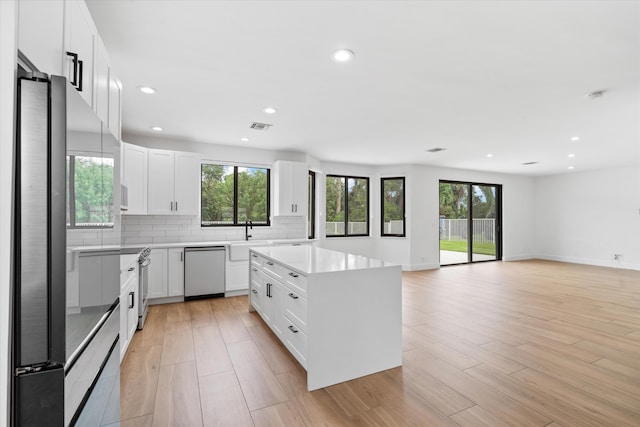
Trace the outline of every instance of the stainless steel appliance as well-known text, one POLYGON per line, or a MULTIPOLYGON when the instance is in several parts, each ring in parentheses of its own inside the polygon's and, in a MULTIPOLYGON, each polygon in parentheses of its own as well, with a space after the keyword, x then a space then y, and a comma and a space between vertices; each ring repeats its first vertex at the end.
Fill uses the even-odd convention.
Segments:
POLYGON ((138 297, 139 317, 137 330, 143 329, 144 324, 148 311, 148 268, 151 263, 151 249, 147 247, 142 248, 125 248, 121 250, 121 254, 139 254, 138 262, 139 264, 139 278, 138 282, 139 284, 138 297))
POLYGON ((102 130, 107 129, 65 78, 39 73, 28 60, 20 55, 17 88, 17 123, 15 171, 16 180, 14 210, 14 298, 13 305, 11 423, 18 426, 105 425, 119 422, 119 256, 120 250, 119 209, 113 210, 113 199, 120 200, 116 155, 119 151, 118 140, 102 130), (84 167, 99 171, 93 178, 98 198, 103 202, 90 201, 87 211, 92 218, 85 218, 81 210, 84 202, 81 198, 83 176, 78 169, 84 167))
POLYGON ((185 294, 185 300, 224 296, 225 288, 225 260, 226 254, 224 246, 214 246, 210 247, 185 247, 185 268, 184 272, 185 294))

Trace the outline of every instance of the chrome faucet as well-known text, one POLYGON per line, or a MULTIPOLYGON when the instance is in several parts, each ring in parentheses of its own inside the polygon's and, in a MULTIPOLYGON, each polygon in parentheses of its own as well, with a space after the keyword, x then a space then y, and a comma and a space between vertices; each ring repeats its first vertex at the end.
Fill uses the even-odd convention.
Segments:
POLYGON ((250 219, 249 221, 245 221, 245 240, 248 241, 251 236, 252 238, 252 235, 248 234, 248 231, 250 227, 252 230, 252 222, 250 219))

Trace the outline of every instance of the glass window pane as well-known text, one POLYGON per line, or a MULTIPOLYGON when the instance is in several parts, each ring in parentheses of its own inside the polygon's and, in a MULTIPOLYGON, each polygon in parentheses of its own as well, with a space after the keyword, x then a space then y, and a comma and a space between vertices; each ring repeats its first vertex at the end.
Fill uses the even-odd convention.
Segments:
POLYGON ((404 209, 404 178, 384 178, 382 181, 383 220, 383 226, 382 235, 387 235, 404 236, 404 220, 405 216, 404 209))
POLYGON ((364 178, 351 178, 350 176, 347 180, 348 195, 347 193, 348 207, 348 222, 347 235, 368 235, 368 179, 364 178))
POLYGON ((74 156, 74 172, 73 176, 75 224, 69 224, 73 227, 113 227, 113 178, 114 162, 113 158, 81 156, 74 156))
POLYGON ((255 224, 268 224, 267 194, 268 190, 267 173, 267 169, 263 168, 254 168, 238 167, 238 222, 243 223, 250 220, 255 224))
POLYGON ((230 166, 207 164, 201 164, 201 217, 202 225, 234 225, 234 167, 230 166))
POLYGON ((326 236, 345 236, 345 231, 344 225, 345 217, 345 178, 343 177, 327 176, 326 181, 326 236))

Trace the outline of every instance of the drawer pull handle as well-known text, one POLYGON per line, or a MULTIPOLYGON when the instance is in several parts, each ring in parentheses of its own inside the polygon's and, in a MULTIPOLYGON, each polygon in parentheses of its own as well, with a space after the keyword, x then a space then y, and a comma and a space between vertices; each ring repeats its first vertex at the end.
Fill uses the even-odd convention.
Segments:
POLYGON ((135 267, 131 267, 127 270, 130 272, 134 271, 135 269, 135 267))
POLYGON ((288 296, 295 300, 296 299, 300 298, 299 297, 293 293, 289 293, 288 296))
POLYGON ((256 254, 252 254, 252 257, 257 258, 258 256, 256 254))
POLYGON ((294 333, 298 333, 300 331, 298 330, 296 328, 295 329, 293 325, 290 325, 289 324, 288 329, 294 333))
POLYGON ((275 263, 268 261, 270 262, 267 262, 268 265, 273 266, 274 264, 275 263))
POLYGON ((257 272, 258 270, 256 268, 252 268, 252 271, 257 272))
POLYGON ((256 294, 258 293, 256 289, 252 289, 252 291, 255 295, 256 294))
POLYGON ((290 272, 289 275, 290 276, 294 278, 300 277, 299 276, 299 275, 292 272, 290 272))

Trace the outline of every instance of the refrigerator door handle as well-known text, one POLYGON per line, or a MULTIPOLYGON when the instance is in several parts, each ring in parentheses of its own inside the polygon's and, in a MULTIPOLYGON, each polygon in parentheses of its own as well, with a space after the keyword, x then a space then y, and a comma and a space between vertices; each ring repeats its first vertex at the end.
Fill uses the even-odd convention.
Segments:
POLYGON ((49 271, 50 277, 50 329, 51 333, 50 360, 64 362, 66 358, 65 339, 60 339, 66 335, 65 325, 66 319, 66 273, 65 269, 66 261, 66 130, 67 126, 66 107, 66 78, 52 75, 50 89, 51 96, 50 129, 51 158, 50 187, 51 201, 49 250, 51 263, 49 271))

